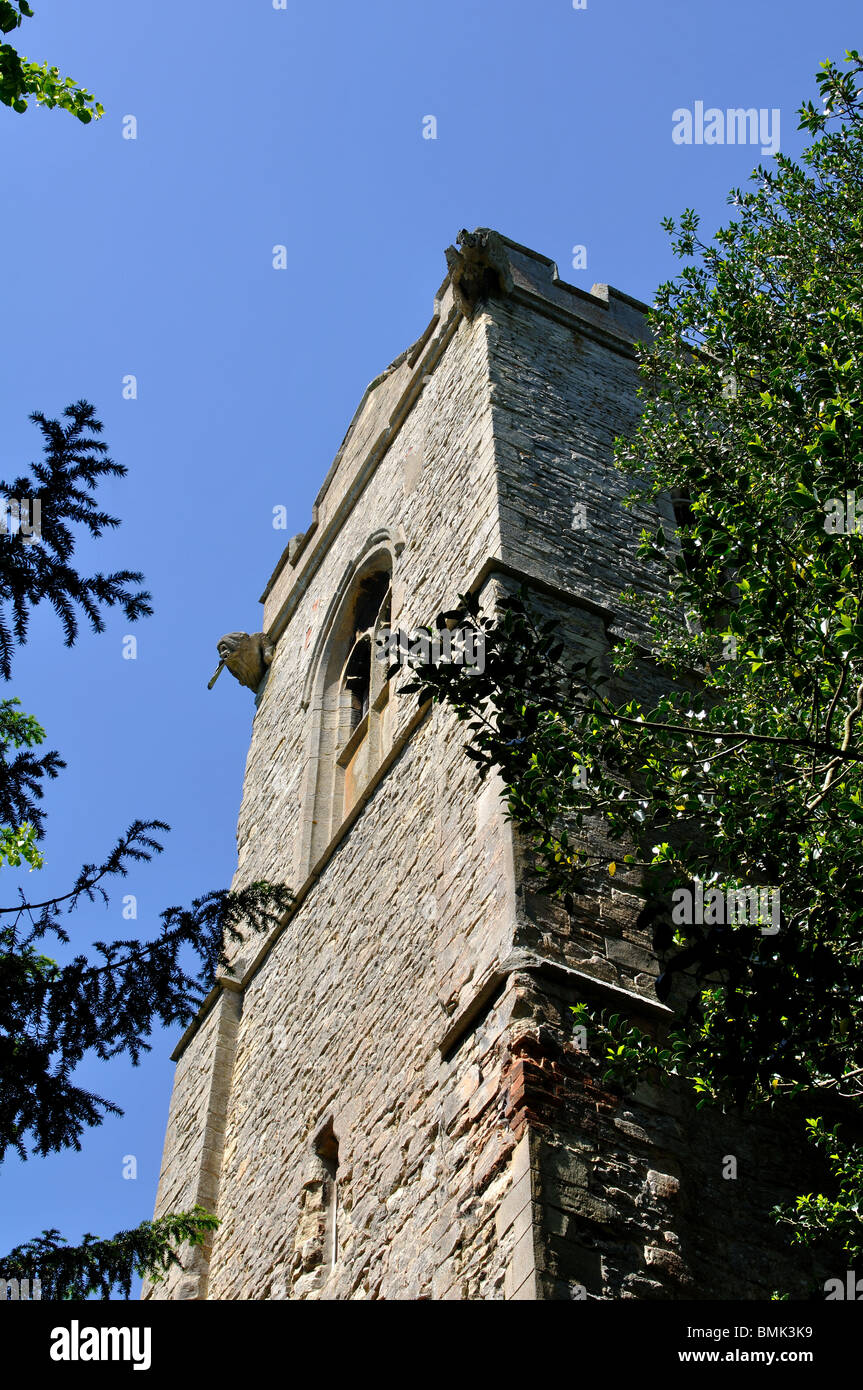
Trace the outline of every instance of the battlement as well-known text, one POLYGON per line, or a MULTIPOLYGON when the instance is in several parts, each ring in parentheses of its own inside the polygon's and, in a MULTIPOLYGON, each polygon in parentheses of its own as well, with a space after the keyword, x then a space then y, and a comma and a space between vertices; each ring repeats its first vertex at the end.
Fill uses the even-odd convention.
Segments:
POLYGON ((263 630, 277 640, 341 523, 385 454, 395 445, 406 418, 432 376, 462 318, 471 319, 489 298, 507 296, 554 320, 570 324, 575 330, 626 356, 633 356, 633 343, 646 336, 645 304, 610 286, 596 283, 589 293, 561 279, 555 261, 488 228, 460 232, 455 247, 446 248, 448 272, 435 297, 433 315, 423 334, 368 385, 315 500, 310 528, 289 540, 259 600, 264 606, 263 630))

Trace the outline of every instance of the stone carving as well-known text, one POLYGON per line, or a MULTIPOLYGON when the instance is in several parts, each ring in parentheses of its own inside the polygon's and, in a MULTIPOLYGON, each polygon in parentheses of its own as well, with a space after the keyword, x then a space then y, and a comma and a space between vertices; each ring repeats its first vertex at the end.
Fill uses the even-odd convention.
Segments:
POLYGON ((478 228, 472 233, 463 229, 457 236, 458 248, 450 246, 445 253, 456 303, 468 319, 472 318, 478 303, 492 294, 512 293, 513 284, 508 255, 500 235, 490 229, 478 228))
POLYGON ((264 633, 249 634, 239 631, 225 634, 217 644, 220 662, 207 687, 211 690, 225 665, 242 685, 256 691, 272 661, 275 647, 264 633))

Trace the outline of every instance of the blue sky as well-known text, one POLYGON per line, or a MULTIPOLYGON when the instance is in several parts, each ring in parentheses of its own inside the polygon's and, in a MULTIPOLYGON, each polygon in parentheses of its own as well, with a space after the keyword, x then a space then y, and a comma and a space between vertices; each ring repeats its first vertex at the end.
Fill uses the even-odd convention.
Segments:
MULTIPOLYGON (((707 232, 728 218, 725 196, 762 159, 758 147, 673 143, 672 111, 693 106, 780 108, 783 152, 800 151, 795 108, 815 91, 816 65, 859 43, 859 0, 659 0, 592 0, 580 11, 569 0, 291 1, 278 11, 271 0, 181 0, 169 6, 133 0, 31 0, 36 13, 16 40, 27 57, 52 62, 96 93, 107 114, 86 128, 62 111, 0 112, 4 358, 0 387, 0 477, 21 473, 40 450, 30 411, 55 415, 80 396, 96 404, 113 457, 130 471, 99 494, 124 523, 116 534, 79 550, 80 569, 142 568, 155 600, 156 616, 132 627, 109 615, 106 632, 65 650, 54 615, 38 613, 8 690, 39 718, 69 766, 47 795, 46 867, 25 885, 40 894, 63 891, 83 861, 99 858, 134 817, 158 817, 173 825, 162 859, 131 874, 110 906, 82 909, 68 920, 76 946, 127 932, 119 897, 136 893, 141 935, 148 935, 161 909, 230 882, 236 860, 234 833, 253 708, 252 695, 227 677, 207 693, 222 632, 260 627, 259 595, 288 537, 308 526, 313 500, 366 385, 426 327, 445 268, 444 250, 462 227, 489 226, 556 259, 563 277, 586 288, 600 280, 645 300, 676 269, 660 219, 695 206, 707 232), (138 636, 137 660, 122 659, 126 633, 138 636), (272 529, 275 506, 287 507, 288 531, 272 529), (273 269, 273 246, 287 247, 287 271, 273 269), (573 246, 587 247, 587 269, 572 269, 573 246), (138 400, 121 396, 126 375, 137 376, 138 400), (126 115, 137 117, 137 140, 122 138, 126 115), (426 116, 437 120, 437 139, 422 138, 426 116)), ((152 1214, 172 1079, 175 1032, 153 1035, 153 1050, 137 1069, 123 1061, 82 1067, 81 1081, 126 1109, 85 1136, 82 1152, 6 1164, 0 1177, 0 1251, 52 1225, 76 1242, 84 1230, 106 1235, 152 1214), (124 1155, 137 1157, 137 1180, 123 1179, 124 1155)), ((19 876, 4 867, 2 903, 11 901, 19 876)))

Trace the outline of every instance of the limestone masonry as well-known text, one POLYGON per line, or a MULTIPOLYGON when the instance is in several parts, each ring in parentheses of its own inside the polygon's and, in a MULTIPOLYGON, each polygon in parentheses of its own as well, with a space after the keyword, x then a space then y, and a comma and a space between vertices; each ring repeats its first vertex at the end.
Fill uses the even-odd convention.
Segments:
POLYGON ((635 554, 640 530, 657 516, 620 507, 627 481, 611 466, 612 441, 637 419, 634 341, 645 335, 642 304, 602 284, 587 293, 562 282, 552 261, 495 233, 461 234, 427 329, 367 390, 317 499, 310 528, 291 542, 265 589, 262 629, 274 654, 258 689, 238 832, 237 886, 259 879, 289 883, 297 903, 268 940, 252 939, 180 1041, 156 1214, 203 1205, 222 1222, 211 1243, 143 1297, 176 1299, 406 1299, 757 1298, 802 1287, 797 1263, 768 1214, 771 1204, 794 1197, 782 1180, 783 1139, 739 1120, 697 1113, 684 1093, 643 1085, 629 1098, 603 1086, 601 1059, 579 1050, 568 1006, 579 1001, 619 1008, 640 1023, 669 1016, 652 989, 658 967, 636 922, 641 902, 625 883, 577 899, 573 914, 522 889, 518 845, 495 786, 482 783, 463 752, 464 732, 449 712, 400 697, 373 652, 380 627, 415 629, 471 588, 488 600, 509 583, 527 582, 561 617, 569 643, 602 651, 616 632, 639 633, 618 602, 624 587, 654 582, 635 554), (737 1155, 739 1179, 723 1181, 723 1157, 737 1155))

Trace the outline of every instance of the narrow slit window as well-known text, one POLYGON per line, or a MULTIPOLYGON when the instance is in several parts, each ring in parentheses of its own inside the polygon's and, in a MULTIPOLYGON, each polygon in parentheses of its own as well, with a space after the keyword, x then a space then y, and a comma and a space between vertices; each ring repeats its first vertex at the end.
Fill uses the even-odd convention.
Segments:
POLYGON ((326 1217, 324 1260, 325 1278, 335 1269, 338 1258, 338 1183, 339 1149, 338 1141, 330 1123, 316 1141, 316 1152, 320 1160, 324 1173, 324 1206, 326 1217))

